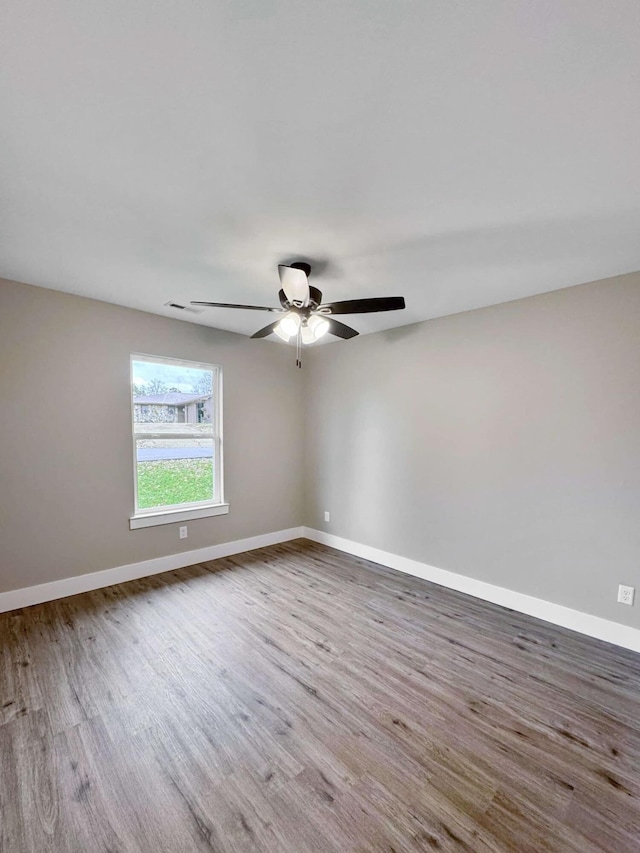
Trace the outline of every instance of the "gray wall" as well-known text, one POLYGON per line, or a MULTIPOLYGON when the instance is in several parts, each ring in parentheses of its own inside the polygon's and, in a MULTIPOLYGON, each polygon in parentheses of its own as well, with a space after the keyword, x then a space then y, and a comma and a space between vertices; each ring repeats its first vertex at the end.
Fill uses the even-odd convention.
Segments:
POLYGON ((309 526, 442 568, 634 626, 640 626, 640 607, 619 606, 615 601, 618 582, 640 586, 640 274, 634 274, 317 348, 306 358, 306 522, 309 526), (323 510, 331 511, 330 525, 323 522, 323 510))
POLYGON ((302 521, 302 439, 301 382, 290 348, 53 291, 0 280, 0 592, 300 525, 302 521), (231 514, 189 522, 189 539, 180 541, 176 524, 130 531, 127 522, 133 510, 132 453, 130 425, 129 356, 132 351, 221 364, 224 372, 225 486, 231 514))

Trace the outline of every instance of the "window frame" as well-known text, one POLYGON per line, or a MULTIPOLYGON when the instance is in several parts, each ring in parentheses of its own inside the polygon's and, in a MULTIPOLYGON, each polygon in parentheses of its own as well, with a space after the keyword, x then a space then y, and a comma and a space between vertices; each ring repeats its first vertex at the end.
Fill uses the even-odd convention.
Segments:
MULTIPOLYGON (((229 513, 229 504, 224 501, 223 430, 223 386, 222 367, 219 365, 177 358, 138 353, 130 353, 129 385, 134 493, 134 512, 129 521, 130 529, 135 529, 171 523, 176 523, 229 513), (137 441, 147 439, 161 439, 167 436, 152 430, 144 433, 136 432, 135 407, 133 396, 133 364, 140 361, 162 364, 175 365, 204 370, 212 371, 212 401, 213 407, 212 428, 213 456, 213 500, 191 502, 161 507, 138 508, 138 474, 137 441)), ((193 439, 193 433, 172 433, 171 438, 182 439, 193 439)))

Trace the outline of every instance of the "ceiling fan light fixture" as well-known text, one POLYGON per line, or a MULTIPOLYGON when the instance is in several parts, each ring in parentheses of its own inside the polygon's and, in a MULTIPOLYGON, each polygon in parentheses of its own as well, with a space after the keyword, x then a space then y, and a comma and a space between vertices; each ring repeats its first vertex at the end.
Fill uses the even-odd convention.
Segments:
POLYGON ((322 337, 329 331, 330 324, 326 319, 317 315, 313 315, 306 321, 302 324, 301 333, 302 343, 306 345, 313 344, 322 337))
POLYGON ((300 317, 297 313, 289 312, 279 322, 275 329, 276 332, 282 339, 287 340, 294 335, 296 335, 300 326, 300 317))
POLYGON ((324 336, 329 331, 330 323, 326 318, 318 315, 314 315, 309 318, 307 325, 313 336, 313 340, 317 340, 324 336))
POLYGON ((282 330, 280 322, 273 329, 274 334, 276 334, 279 338, 285 342, 289 342, 291 335, 282 330))
POLYGON ((306 345, 312 344, 316 340, 311 329, 307 325, 303 325, 301 329, 301 333, 302 343, 306 345))
POLYGON ((329 321, 324 318, 314 314, 302 325, 302 344, 313 344, 329 332, 329 321))

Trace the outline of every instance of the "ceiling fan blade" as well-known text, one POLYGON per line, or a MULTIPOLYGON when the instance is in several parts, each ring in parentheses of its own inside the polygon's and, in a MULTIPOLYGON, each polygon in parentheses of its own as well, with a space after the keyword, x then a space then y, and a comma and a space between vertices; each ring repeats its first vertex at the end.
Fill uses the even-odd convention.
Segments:
POLYGON ((298 307, 302 307, 309 304, 310 294, 307 273, 302 269, 296 267, 284 265, 279 265, 278 270, 282 287, 289 302, 298 307))
POLYGON ((343 323, 326 316, 323 318, 328 321, 329 325, 328 332, 343 339, 349 339, 358 335, 359 332, 343 323))
POLYGON ((262 338, 267 336, 274 332, 275 328, 280 321, 279 320, 272 323, 261 329, 252 335, 251 338, 262 338))
POLYGON ((201 301, 191 301, 190 305, 198 305, 210 307, 239 309, 254 310, 282 313, 283 309, 270 307, 249 305, 211 302, 201 301))
POLYGON ((348 300, 323 304, 319 309, 320 313, 333 315, 338 314, 345 314, 368 313, 398 310, 405 309, 405 303, 404 297, 382 297, 378 298, 371 298, 348 300))

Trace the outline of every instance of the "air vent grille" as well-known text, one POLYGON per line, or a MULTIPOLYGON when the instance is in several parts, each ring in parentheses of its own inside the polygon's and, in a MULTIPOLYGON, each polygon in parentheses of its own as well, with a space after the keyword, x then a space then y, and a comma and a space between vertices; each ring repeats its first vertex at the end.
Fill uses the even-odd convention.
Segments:
POLYGON ((194 314, 198 314, 203 313, 202 309, 197 309, 193 307, 184 305, 178 302, 171 301, 164 303, 165 307, 166 307, 188 313, 194 314))

